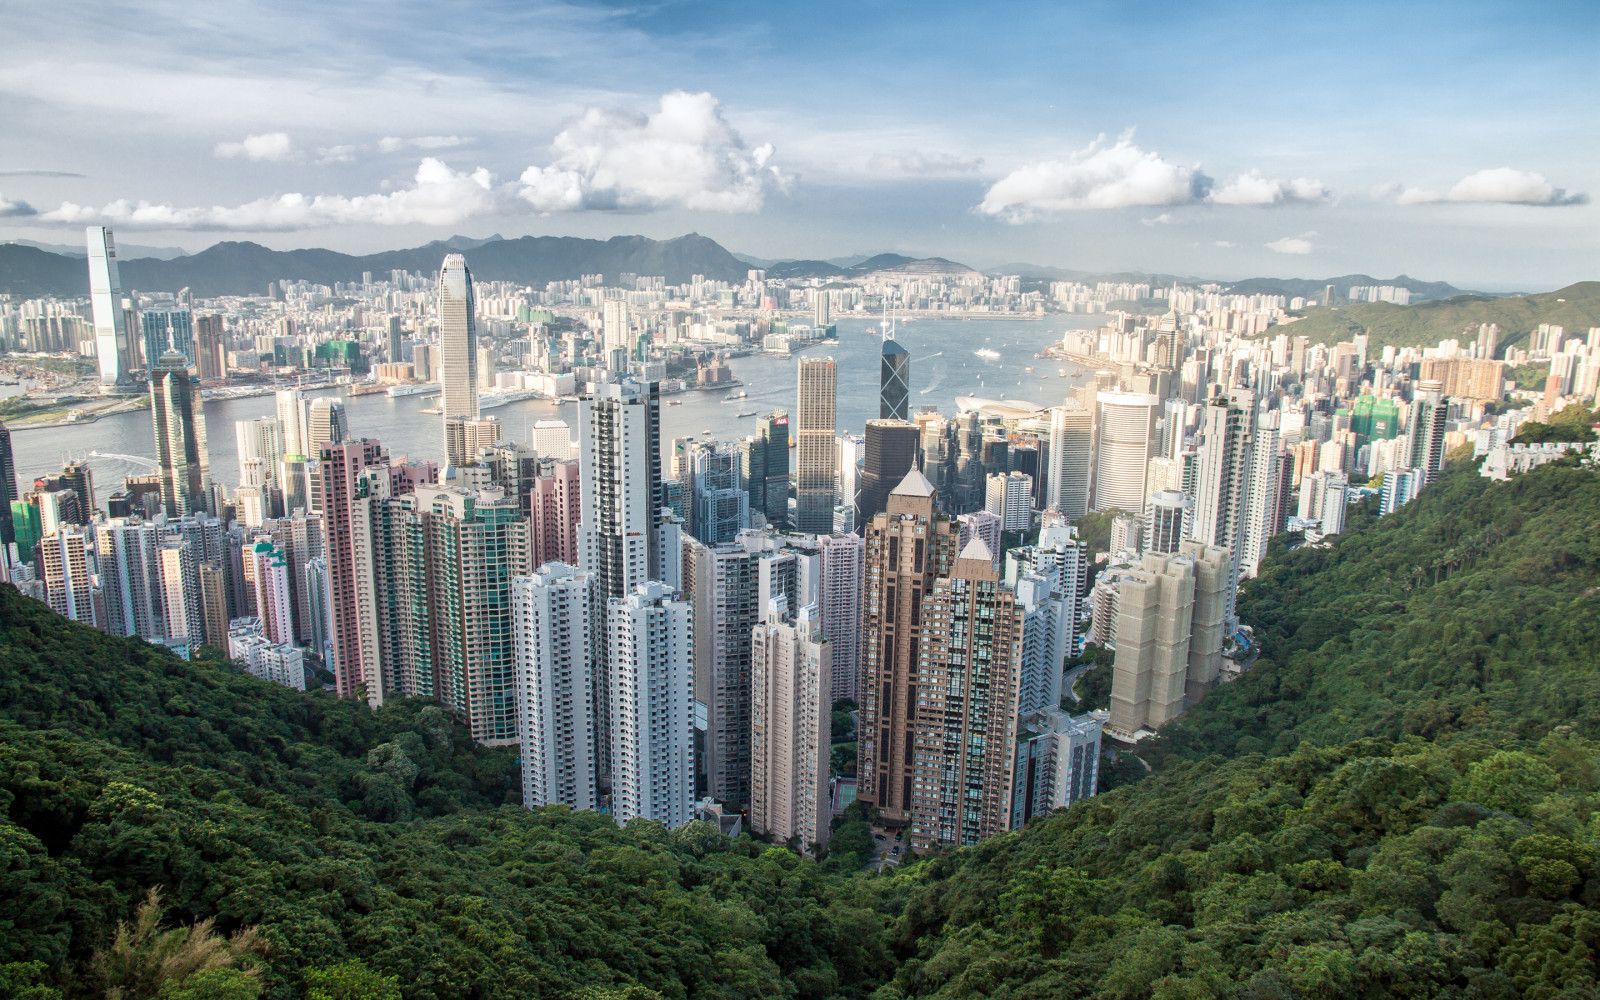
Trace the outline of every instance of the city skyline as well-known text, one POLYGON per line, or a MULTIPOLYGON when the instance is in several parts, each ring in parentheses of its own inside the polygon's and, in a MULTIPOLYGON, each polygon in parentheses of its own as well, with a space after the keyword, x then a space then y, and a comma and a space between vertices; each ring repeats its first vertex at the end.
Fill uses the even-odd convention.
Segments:
POLYGON ((705 232, 736 251, 767 257, 827 257, 881 250, 1099 270, 1136 269, 1230 278, 1400 272, 1493 290, 1553 288, 1588 276, 1596 251, 1596 135, 1585 99, 1597 74, 1586 48, 1598 15, 1586 5, 1411 4, 1262 12, 1253 4, 1133 11, 1012 5, 1001 18, 944 6, 931 18, 893 7, 835 12, 843 29, 809 51, 804 87, 795 86, 786 44, 806 23, 796 12, 549 4, 529 10, 480 5, 473 16, 434 26, 425 56, 405 17, 359 5, 313 15, 246 5, 227 34, 150 4, 118 20, 73 16, 70 3, 16 13, 18 32, 36 41, 0 77, 19 126, 0 170, 0 237, 56 241, 81 224, 115 225, 125 241, 202 247, 220 238, 252 237, 271 246, 379 250, 462 232, 598 236, 705 232), (282 80, 280 67, 308 47, 327 55, 316 70, 282 80), (573 83, 571 56, 548 56, 554 38, 607 86, 573 83), (1194 53, 1234 57, 1245 72, 1212 72, 1194 53), (511 58, 537 40, 546 60, 511 58))

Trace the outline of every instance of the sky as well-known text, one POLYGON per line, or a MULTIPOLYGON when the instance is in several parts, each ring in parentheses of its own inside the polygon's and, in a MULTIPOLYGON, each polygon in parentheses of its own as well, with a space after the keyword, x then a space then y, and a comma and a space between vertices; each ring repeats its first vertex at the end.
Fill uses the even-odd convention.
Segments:
POLYGON ((880 2, 781 4, 246 0, 213 4, 158 0, 10 4, 0 19, 15 44, 0 65, 0 238, 78 243, 86 224, 111 224, 120 242, 201 249, 223 238, 360 253, 411 246, 451 235, 711 236, 733 251, 773 259, 889 251, 946 257, 983 268, 1017 261, 1089 271, 1136 270, 1219 279, 1404 274, 1489 290, 1547 290, 1600 274, 1600 4, 1589 2, 1448 3, 880 2))

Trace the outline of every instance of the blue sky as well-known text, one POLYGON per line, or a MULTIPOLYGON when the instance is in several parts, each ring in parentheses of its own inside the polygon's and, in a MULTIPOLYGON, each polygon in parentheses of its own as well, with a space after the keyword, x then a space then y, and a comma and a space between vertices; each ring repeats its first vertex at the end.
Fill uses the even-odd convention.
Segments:
POLYGON ((1592 3, 1311 4, 1053 3, 650 4, 504 3, 51 2, 7 11, 8 36, 25 40, 0 68, 0 239, 74 240, 84 224, 110 222, 124 242, 202 247, 223 237, 368 252, 455 234, 710 235, 735 250, 775 258, 886 250, 947 256, 983 267, 1015 260, 1082 269, 1140 269, 1215 277, 1405 273, 1481 288, 1549 288, 1597 275, 1600 253, 1600 6, 1592 3))

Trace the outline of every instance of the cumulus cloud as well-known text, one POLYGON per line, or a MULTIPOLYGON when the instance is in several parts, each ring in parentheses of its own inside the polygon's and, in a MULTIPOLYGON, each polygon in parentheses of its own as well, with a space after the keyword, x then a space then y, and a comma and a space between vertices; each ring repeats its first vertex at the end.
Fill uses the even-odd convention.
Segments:
POLYGON ((8 200, 0 191, 0 218, 31 216, 37 214, 35 209, 25 201, 14 199, 8 200))
POLYGON ((1172 216, 1170 212, 1164 212, 1152 218, 1144 218, 1140 220, 1144 226, 1166 225, 1172 223, 1172 216))
POLYGON ((236 206, 187 207, 120 200, 98 208, 67 203, 41 217, 47 221, 67 223, 107 222, 123 228, 266 231, 304 229, 340 224, 408 225, 451 225, 495 211, 499 200, 491 174, 481 167, 471 172, 457 171, 436 158, 423 159, 409 187, 390 192, 356 196, 287 194, 260 199, 236 206))
POLYGON ((408 138, 386 137, 379 140, 377 145, 381 153, 393 153, 405 149, 434 150, 459 147, 469 140, 453 135, 448 136, 424 136, 408 138))
MULTIPOLYGON (((1542 174, 1505 167, 1477 171, 1464 177, 1444 194, 1417 187, 1400 189, 1395 197, 1399 204, 1424 204, 1440 202, 1469 202, 1545 206, 1564 206, 1588 204, 1589 198, 1585 193, 1570 193, 1552 185, 1542 174)), ((1393 192, 1393 186, 1373 192, 1378 196, 1393 192)))
POLYGON ((220 158, 243 158, 255 161, 280 161, 289 159, 295 154, 289 135, 283 131, 263 134, 246 136, 242 141, 218 143, 214 149, 214 155, 220 158))
POLYGON ((981 157, 965 157, 947 153, 911 152, 902 154, 873 156, 869 162, 870 167, 880 171, 917 175, 966 174, 980 170, 984 162, 981 157))
POLYGON ((317 149, 316 162, 321 165, 353 162, 359 147, 352 145, 337 145, 317 149))
POLYGON ((1207 199, 1214 204, 1244 206, 1270 206, 1288 203, 1313 203, 1327 200, 1329 192, 1319 180, 1304 178, 1281 180, 1264 177, 1257 169, 1233 178, 1213 191, 1207 199))
POLYGON ((552 146, 555 158, 548 166, 529 166, 520 177, 520 197, 537 211, 546 213, 582 210, 644 210, 671 206, 732 213, 759 211, 769 190, 787 188, 788 178, 769 162, 774 150, 769 143, 750 149, 723 117, 718 100, 710 94, 678 91, 662 96, 657 111, 644 115, 592 107, 555 137, 552 146))
POLYGON ((1131 133, 1126 133, 1108 147, 1102 137, 1066 159, 1036 161, 1016 169, 991 186, 976 211, 1015 222, 1061 212, 1132 207, 1182 205, 1205 198, 1212 181, 1197 168, 1175 164, 1134 145, 1131 133))
POLYGON ((1286 237, 1264 244, 1269 249, 1282 254, 1303 255, 1311 253, 1314 249, 1314 245, 1307 237, 1316 236, 1316 232, 1310 232, 1298 237, 1286 237))

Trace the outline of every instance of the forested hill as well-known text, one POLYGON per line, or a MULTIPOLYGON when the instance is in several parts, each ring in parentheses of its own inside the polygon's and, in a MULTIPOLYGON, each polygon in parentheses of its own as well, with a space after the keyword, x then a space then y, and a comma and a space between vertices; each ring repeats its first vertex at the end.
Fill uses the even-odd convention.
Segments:
POLYGON ((1155 773, 972 849, 946 853, 887 877, 854 874, 856 858, 810 863, 748 839, 728 842, 700 823, 669 834, 648 822, 619 829, 603 817, 496 804, 515 794, 506 757, 472 747, 436 713, 403 703, 375 715, 86 631, 0 588, 0 959, 42 965, 0 967, 0 999, 32 983, 86 998, 118 985, 125 1000, 323 998, 740 997, 1272 998, 1421 997, 1573 999, 1596 996, 1600 922, 1600 474, 1562 463, 1498 484, 1461 462, 1408 507, 1380 521, 1364 510, 1325 548, 1276 551, 1240 601, 1264 652, 1247 677, 1218 691, 1142 751, 1155 773), (143 975, 139 936, 114 947, 112 929, 158 883, 175 926, 213 915, 221 932, 258 928, 226 955, 235 967, 182 976, 143 975))

